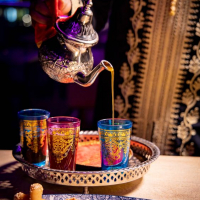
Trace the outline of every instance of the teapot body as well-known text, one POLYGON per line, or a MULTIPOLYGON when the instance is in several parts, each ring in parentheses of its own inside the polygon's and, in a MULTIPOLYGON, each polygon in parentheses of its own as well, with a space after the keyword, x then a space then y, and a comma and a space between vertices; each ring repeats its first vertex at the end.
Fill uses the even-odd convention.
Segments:
POLYGON ((57 32, 55 36, 43 42, 39 50, 39 61, 44 71, 48 74, 50 78, 61 83, 72 83, 74 82, 84 87, 90 86, 95 80, 101 71, 108 69, 107 65, 112 66, 108 61, 101 61, 97 66, 93 68, 93 57, 91 49, 98 41, 98 36, 97 32, 93 29, 92 22, 92 18, 93 14, 90 8, 92 5, 92 0, 85 0, 85 3, 83 7, 79 7, 73 15, 69 17, 60 17, 56 20, 55 27, 57 32))
POLYGON ((50 39, 44 42, 43 43, 39 49, 39 60, 43 69, 49 76, 51 78, 56 81, 63 83, 73 83, 74 81, 75 76, 79 75, 80 76, 86 76, 92 71, 94 60, 93 62, 93 57, 91 49, 91 47, 84 44, 80 45, 74 41, 68 40, 62 37, 62 35, 58 34, 57 35, 50 39))

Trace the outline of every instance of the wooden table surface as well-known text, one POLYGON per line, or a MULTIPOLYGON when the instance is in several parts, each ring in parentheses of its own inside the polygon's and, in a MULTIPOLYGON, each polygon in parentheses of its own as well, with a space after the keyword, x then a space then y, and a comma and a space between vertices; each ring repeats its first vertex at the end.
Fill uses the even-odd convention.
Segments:
MULTIPOLYGON (((90 194, 106 194, 150 199, 159 200, 200 200, 200 157, 190 157, 168 156, 160 156, 155 162, 151 164, 149 171, 141 178, 137 180, 128 183, 111 186, 93 187, 89 187, 90 194)), ((83 193, 83 187, 78 187, 55 185, 43 182, 41 182, 27 176, 21 169, 21 164, 19 163, 13 158, 11 150, 0 150, 0 199, 3 200, 9 199, 13 199, 14 194, 20 191, 25 193, 29 193, 30 184, 38 182, 42 184, 44 188, 44 194, 60 194, 83 193)))

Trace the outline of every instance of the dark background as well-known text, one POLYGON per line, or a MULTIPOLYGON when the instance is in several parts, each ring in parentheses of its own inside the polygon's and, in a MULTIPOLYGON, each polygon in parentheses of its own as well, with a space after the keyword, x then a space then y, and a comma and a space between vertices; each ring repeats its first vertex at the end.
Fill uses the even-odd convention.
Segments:
MULTIPOLYGON (((85 88, 75 84, 63 84, 50 79, 42 69, 38 61, 38 50, 34 41, 34 30, 30 23, 24 23, 22 19, 24 15, 29 14, 30 1, 14 0, 0 0, 0 58, 1 80, 1 123, 1 130, 0 149, 12 149, 19 141, 19 124, 17 114, 17 112, 23 109, 34 108, 39 108, 48 110, 52 116, 66 115, 81 118, 81 130, 93 130, 97 128, 96 123, 93 119, 96 99, 96 93, 98 82, 98 78, 92 86, 85 88)), ((92 48, 94 59, 94 67, 104 58, 104 53, 105 43, 107 39, 107 28, 104 28, 99 34, 99 43, 92 48)))

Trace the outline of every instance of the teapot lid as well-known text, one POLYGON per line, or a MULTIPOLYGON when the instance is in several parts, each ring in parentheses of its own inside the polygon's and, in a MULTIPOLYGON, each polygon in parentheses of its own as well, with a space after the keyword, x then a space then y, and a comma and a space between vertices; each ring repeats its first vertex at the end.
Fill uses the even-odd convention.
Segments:
POLYGON ((60 34, 64 36, 64 38, 75 41, 80 43, 89 44, 93 45, 97 43, 99 38, 97 32, 93 29, 92 22, 93 13, 90 8, 93 5, 92 0, 88 0, 84 5, 83 7, 79 7, 73 16, 66 18, 60 17, 62 18, 57 19, 55 26, 55 27, 60 34))

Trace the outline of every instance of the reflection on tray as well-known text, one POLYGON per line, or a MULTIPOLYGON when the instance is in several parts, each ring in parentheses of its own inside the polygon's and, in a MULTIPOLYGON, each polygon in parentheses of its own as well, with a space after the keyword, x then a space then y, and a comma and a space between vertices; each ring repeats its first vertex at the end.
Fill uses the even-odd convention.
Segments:
POLYGON ((79 165, 89 166, 99 168, 101 167, 100 149, 100 142, 95 140, 91 140, 89 141, 79 142, 78 145, 77 151, 77 155, 76 164, 79 165))
MULTIPOLYGON (((101 160, 100 155, 101 157, 100 150, 100 141, 92 140, 88 141, 80 142, 79 141, 77 150, 76 169, 78 171, 97 171, 101 170, 101 160)), ((133 156, 133 152, 130 148, 129 157, 130 160, 133 156)))

